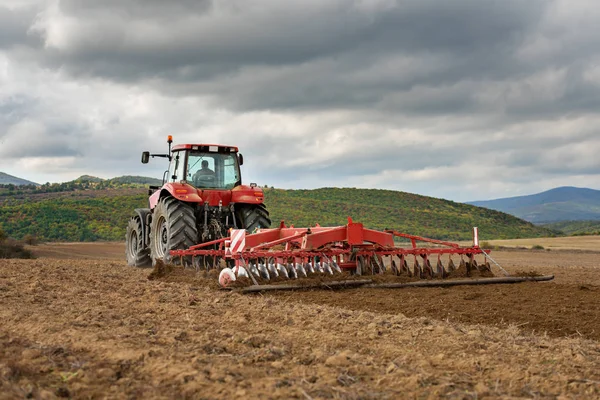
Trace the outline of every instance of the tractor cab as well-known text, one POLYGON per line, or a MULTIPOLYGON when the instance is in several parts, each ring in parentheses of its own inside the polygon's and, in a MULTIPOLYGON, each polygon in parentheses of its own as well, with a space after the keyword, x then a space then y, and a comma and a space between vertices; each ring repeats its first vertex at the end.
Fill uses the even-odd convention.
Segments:
POLYGON ((190 184, 199 189, 214 189, 229 190, 241 184, 241 179, 240 166, 243 162, 243 157, 238 152, 237 147, 216 145, 192 144, 176 145, 173 149, 167 177, 167 182, 184 182, 190 184))
POLYGON ((209 189, 230 190, 237 186, 241 185, 241 178, 240 167, 243 163, 243 157, 235 146, 204 144, 187 144, 175 145, 171 150, 172 137, 168 136, 169 154, 152 154, 143 151, 142 158, 142 163, 148 163, 150 157, 161 157, 168 158, 170 162, 168 169, 163 177, 163 183, 184 183, 192 185, 199 189, 209 189))

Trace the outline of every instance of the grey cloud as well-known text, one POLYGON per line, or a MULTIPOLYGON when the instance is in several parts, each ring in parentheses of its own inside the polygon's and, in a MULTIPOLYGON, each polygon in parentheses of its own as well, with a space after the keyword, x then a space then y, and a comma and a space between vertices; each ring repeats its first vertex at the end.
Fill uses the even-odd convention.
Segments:
POLYGON ((26 74, 14 92, 0 92, 0 135, 27 120, 38 122, 40 144, 21 156, 72 156, 78 171, 87 168, 114 174, 162 172, 157 162, 145 170, 138 170, 139 151, 160 146, 163 133, 174 133, 178 141, 220 141, 240 146, 246 157, 247 179, 277 185, 371 185, 400 189, 413 188, 427 194, 445 193, 459 199, 485 198, 480 194, 469 198, 468 193, 539 185, 580 175, 600 186, 600 171, 591 150, 599 147, 596 129, 600 99, 600 37, 593 15, 588 17, 580 2, 543 1, 421 0, 395 1, 305 1, 299 2, 227 0, 223 1, 122 1, 94 2, 67 0, 19 11, 0 9, 0 50, 0 85, 2 81, 2 53, 14 67, 39 71, 51 81, 45 90, 42 77, 28 91, 26 74), (65 98, 48 95, 59 86, 65 98))
POLYGON ((7 8, 0 5, 0 49, 5 48, 10 48, 19 45, 26 45, 32 47, 37 47, 41 42, 36 36, 29 33, 29 29, 33 23, 38 9, 34 7, 25 7, 14 9, 7 8))
MULTIPOLYGON (((248 4, 233 1, 219 2, 219 7, 211 7, 202 2, 196 9, 187 2, 152 2, 148 5, 137 2, 93 3, 78 1, 61 2, 60 10, 66 16, 75 18, 80 22, 74 36, 53 61, 78 72, 78 63, 83 63, 80 71, 87 71, 96 64, 111 63, 114 68, 100 67, 98 73, 114 73, 109 77, 118 79, 119 65, 127 71, 130 64, 143 65, 136 78, 143 78, 151 74, 173 79, 187 77, 178 73, 180 68, 203 70, 207 66, 218 65, 228 72, 247 65, 281 65, 306 62, 323 57, 329 58, 348 52, 360 52, 364 62, 390 52, 411 54, 429 52, 440 52, 463 56, 480 50, 491 56, 511 49, 517 41, 531 29, 543 11, 545 3, 538 1, 521 2, 517 1, 493 2, 466 0, 444 3, 412 0, 401 2, 381 2, 380 7, 360 8, 360 2, 352 3, 341 1, 299 4, 289 2, 285 8, 279 2, 248 4), (140 36, 135 29, 148 31, 148 35, 140 36)), ((40 34, 48 39, 48 32, 42 29, 40 34)))
POLYGON ((0 99, 0 128, 5 128, 0 131, 0 137, 4 134, 6 134, 6 127, 22 120, 33 113, 37 103, 36 100, 24 94, 19 94, 0 99))

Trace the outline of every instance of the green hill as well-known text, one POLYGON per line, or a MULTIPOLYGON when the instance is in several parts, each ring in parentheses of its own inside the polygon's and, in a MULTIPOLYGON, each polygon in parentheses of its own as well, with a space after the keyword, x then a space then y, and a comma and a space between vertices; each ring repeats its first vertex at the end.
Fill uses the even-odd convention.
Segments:
POLYGON ((80 183, 89 182, 94 183, 98 183, 104 181, 104 179, 97 177, 89 175, 83 175, 78 178, 74 180, 73 181, 73 182, 80 183))
POLYGON ((592 220, 590 221, 563 221, 546 224, 543 225, 543 227, 557 231, 561 232, 568 235, 600 235, 600 221, 596 220, 592 220))
POLYGON ((344 225, 348 216, 370 228, 379 229, 389 228, 416 235, 441 239, 462 240, 471 239, 473 226, 478 226, 481 239, 537 237, 556 235, 554 231, 539 227, 510 215, 497 211, 476 207, 461 203, 397 191, 370 189, 331 188, 312 190, 292 190, 266 189, 265 199, 274 223, 282 219, 297 226, 306 226, 318 223, 323 226, 344 225))
POLYGON ((162 185, 162 181, 163 180, 149 177, 137 176, 133 176, 127 175, 110 179, 109 181, 118 184, 129 184, 152 185, 156 185, 158 186, 162 185))
MULTIPOLYGON (((378 229, 391 228, 413 234, 441 239, 464 240, 470 239, 472 226, 479 226, 481 239, 553 236, 555 232, 532 224, 504 213, 439 199, 401 192, 384 190, 324 188, 315 190, 293 190, 265 189, 265 200, 275 226, 281 220, 300 226, 309 226, 318 223, 323 226, 345 225, 348 216, 370 228, 378 229)), ((11 238, 20 239, 29 234, 43 241, 74 241, 123 240, 127 220, 134 208, 147 207, 147 191, 143 187, 75 189, 67 185, 68 191, 29 192, 18 194, 8 194, 0 197, 0 226, 11 238)))

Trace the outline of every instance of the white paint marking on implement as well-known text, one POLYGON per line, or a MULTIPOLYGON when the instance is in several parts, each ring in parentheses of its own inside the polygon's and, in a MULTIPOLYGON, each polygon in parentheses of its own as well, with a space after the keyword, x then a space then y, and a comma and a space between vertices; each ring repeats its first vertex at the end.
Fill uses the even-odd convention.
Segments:
POLYGON ((478 229, 477 227, 473 227, 473 245, 474 247, 478 247, 479 246, 478 229))
POLYGON ((242 252, 245 247, 245 239, 246 231, 243 229, 231 229, 231 244, 230 248, 232 253, 235 254, 242 252))

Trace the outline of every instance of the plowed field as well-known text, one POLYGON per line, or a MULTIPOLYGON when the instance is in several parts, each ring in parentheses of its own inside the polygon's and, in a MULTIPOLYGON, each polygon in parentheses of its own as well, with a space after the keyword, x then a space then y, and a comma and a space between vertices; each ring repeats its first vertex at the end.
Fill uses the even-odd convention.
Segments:
POLYGON ((190 271, 178 270, 162 279, 148 280, 149 270, 130 268, 122 261, 123 244, 62 244, 36 246, 37 260, 0 260, 0 398, 264 398, 394 399, 399 398, 574 398, 600 397, 600 252, 515 250, 494 252, 495 259, 510 272, 533 272, 556 275, 553 282, 494 286, 387 290, 302 291, 263 295, 244 295, 216 290, 214 279, 203 278, 190 271))

